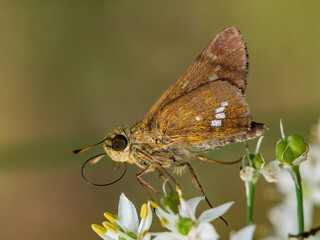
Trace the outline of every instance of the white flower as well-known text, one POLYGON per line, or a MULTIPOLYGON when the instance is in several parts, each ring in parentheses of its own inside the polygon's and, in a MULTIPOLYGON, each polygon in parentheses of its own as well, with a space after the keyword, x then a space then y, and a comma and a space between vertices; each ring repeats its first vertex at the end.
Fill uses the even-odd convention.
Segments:
POLYGON ((245 166, 241 169, 240 174, 240 178, 246 183, 253 181, 253 180, 258 178, 258 171, 254 168, 250 166, 245 166))
POLYGON ((264 177, 268 182, 276 182, 277 180, 277 176, 280 171, 280 169, 279 165, 280 165, 279 161, 275 160, 273 161, 272 161, 267 164, 259 171, 264 177))
MULTIPOLYGON (((313 214, 314 206, 320 206, 320 133, 320 119, 314 135, 315 141, 309 145, 309 152, 306 161, 299 166, 302 180, 303 201, 304 213, 304 222, 306 231, 312 227, 313 214)), ((281 171, 278 177, 277 189, 284 195, 284 200, 279 204, 270 210, 268 217, 275 230, 278 237, 270 238, 271 239, 287 239, 288 233, 295 234, 297 231, 297 211, 295 190, 294 183, 292 180, 292 176, 285 171, 281 171)))
POLYGON ((109 221, 102 222, 104 227, 96 224, 92 224, 92 228, 98 235, 104 239, 109 240, 117 240, 121 237, 127 240, 149 240, 151 237, 150 233, 148 233, 152 220, 152 212, 149 204, 143 204, 141 210, 140 214, 141 218, 140 225, 139 222, 138 217, 136 209, 131 201, 122 193, 120 199, 118 209, 118 217, 112 214, 108 213, 103 214, 109 221))
POLYGON ((196 197, 186 201, 183 197, 181 189, 177 188, 178 194, 179 194, 180 204, 179 213, 175 214, 171 212, 167 212, 157 205, 153 203, 152 204, 156 209, 156 213, 160 219, 160 221, 164 227, 165 227, 172 232, 157 233, 155 240, 214 240, 220 238, 214 227, 209 223, 224 214, 231 206, 234 203, 232 202, 227 203, 215 208, 209 209, 205 211, 197 218, 195 215, 196 209, 200 201, 204 199, 204 197, 196 197))
POLYGON ((253 239, 255 229, 255 225, 250 225, 246 227, 238 231, 238 232, 231 236, 230 240, 249 240, 253 239))
POLYGON ((249 154, 249 151, 247 155, 247 156, 244 157, 243 162, 243 166, 240 172, 240 177, 246 184, 246 185, 250 182, 256 182, 261 174, 262 175, 263 175, 265 179, 269 182, 275 182, 277 181, 276 177, 280 170, 279 164, 281 164, 277 160, 269 162, 268 164, 265 164, 265 161, 262 156, 259 152, 260 147, 263 137, 260 137, 257 143, 256 149, 254 154, 249 154))
MULTIPOLYGON (((284 195, 283 201, 271 209, 268 215, 269 219, 271 223, 274 227, 277 236, 283 237, 283 239, 287 239, 288 233, 296 234, 297 230, 297 209, 294 183, 289 173, 285 171, 281 171, 278 177, 277 189, 284 195)), ((318 176, 320 174, 315 174, 316 168, 319 171, 318 167, 320 167, 320 157, 317 162, 310 161, 308 156, 308 160, 300 165, 300 170, 302 178, 303 203, 304 211, 304 220, 305 228, 308 229, 312 228, 313 211, 314 206, 320 206, 320 201, 319 197, 320 195, 320 180, 318 176)))
POLYGON ((275 160, 274 160, 265 165, 260 169, 258 169, 258 170, 251 166, 246 166, 241 169, 240 174, 240 178, 245 182, 257 181, 257 180, 260 174, 261 175, 269 182, 276 182, 277 180, 277 176, 280 171, 280 169, 279 165, 280 165, 279 161, 275 160))
MULTIPOLYGON (((295 198, 292 199, 286 198, 284 202, 276 206, 271 209, 268 215, 270 221, 274 227, 275 232, 278 238, 281 239, 287 239, 289 233, 293 233, 292 234, 296 233, 297 229, 297 212, 295 198)), ((292 180, 290 176, 289 177, 291 181, 292 185, 291 187, 294 188, 292 180)))

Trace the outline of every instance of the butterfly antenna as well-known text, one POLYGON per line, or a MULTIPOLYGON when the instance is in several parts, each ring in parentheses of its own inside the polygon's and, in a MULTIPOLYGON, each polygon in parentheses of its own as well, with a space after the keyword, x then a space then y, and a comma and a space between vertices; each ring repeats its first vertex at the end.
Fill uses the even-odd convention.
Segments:
POLYGON ((111 185, 121 180, 125 174, 127 170, 127 165, 124 161, 125 170, 124 168, 124 171, 120 177, 114 181, 110 182, 111 183, 100 184, 92 182, 86 178, 84 173, 84 169, 87 164, 93 160, 93 161, 97 158, 101 159, 107 153, 102 153, 90 158, 84 162, 84 163, 81 168, 81 175, 86 182, 92 185, 97 186, 106 186, 111 185))
POLYGON ((106 140, 106 138, 101 141, 95 144, 81 149, 73 150, 72 152, 73 154, 77 154, 92 148, 102 143, 106 140))

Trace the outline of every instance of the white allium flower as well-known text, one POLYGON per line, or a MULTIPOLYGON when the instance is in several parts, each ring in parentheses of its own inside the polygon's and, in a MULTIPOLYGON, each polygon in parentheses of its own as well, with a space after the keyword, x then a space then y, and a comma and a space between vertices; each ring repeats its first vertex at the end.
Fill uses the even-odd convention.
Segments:
MULTIPOLYGON (((294 183, 289 173, 285 171, 281 171, 278 177, 277 189, 284 195, 283 201, 271 209, 268 215, 270 221, 274 227, 277 236, 283 237, 285 240, 289 233, 295 234, 297 230, 297 205, 296 200, 294 183)), ((308 160, 300 165, 300 170, 302 178, 303 201, 304 213, 304 220, 305 228, 308 229, 312 227, 313 211, 314 206, 319 206, 320 204, 319 198, 320 194, 320 180, 318 176, 320 174, 315 174, 315 170, 320 166, 320 155, 317 163, 308 160)))
POLYGON ((246 185, 250 182, 256 182, 261 174, 262 175, 263 175, 265 179, 269 182, 275 182, 277 181, 276 177, 278 173, 280 170, 279 164, 281 164, 277 160, 269 162, 268 164, 265 164, 265 161, 262 156, 259 152, 260 147, 263 137, 260 137, 257 143, 256 149, 254 154, 249 154, 249 152, 248 152, 247 156, 244 157, 243 162, 243 166, 240 172, 240 177, 246 184, 246 185))
POLYGON ((256 181, 260 174, 261 175, 269 182, 276 182, 277 180, 277 176, 280 171, 280 169, 279 165, 280 165, 279 161, 275 160, 274 160, 265 165, 260 169, 255 169, 254 167, 250 166, 246 166, 241 169, 240 174, 240 178, 245 182, 256 181))
POLYGON ((153 202, 152 205, 156 208, 156 212, 163 226, 172 232, 157 233, 155 240, 214 240, 220 238, 214 227, 209 223, 224 214, 231 206, 234 203, 232 202, 227 203, 215 208, 209 209, 205 211, 197 218, 195 214, 197 207, 201 200, 204 200, 204 197, 196 197, 186 201, 183 196, 181 189, 177 188, 179 196, 180 204, 179 213, 175 214, 172 212, 168 212, 163 209, 153 202))
POLYGON ((265 165, 259 172, 263 175, 266 180, 266 181, 271 182, 276 182, 277 180, 277 176, 280 171, 280 169, 279 165, 280 165, 279 161, 275 160, 274 160, 265 165))
POLYGON ((253 239, 254 233, 256 226, 254 225, 249 225, 242 229, 237 232, 231 236, 230 240, 249 240, 253 239))
MULTIPOLYGON (((304 213, 304 222, 306 230, 310 229, 312 227, 313 211, 314 206, 320 206, 320 133, 320 119, 315 132, 315 141, 309 145, 309 152, 306 161, 299 166, 302 180, 303 201, 304 213)), ((269 215, 269 219, 275 230, 278 237, 268 238, 269 239, 276 239, 278 240, 287 239, 288 233, 295 234, 297 230, 297 208, 295 188, 292 180, 292 176, 285 171, 281 171, 278 175, 277 189, 284 195, 284 200, 279 204, 270 210, 269 215)), ((314 239, 320 239, 319 232, 317 238, 315 237, 314 239)), ((307 239, 312 239, 311 237, 307 239)))
POLYGON ((151 209, 150 204, 143 204, 140 212, 141 220, 139 224, 139 222, 137 213, 136 209, 131 201, 122 193, 120 199, 118 209, 118 217, 112 214, 106 212, 104 215, 109 221, 102 222, 104 227, 96 224, 92 224, 92 228, 98 235, 104 239, 109 240, 117 240, 121 238, 128 240, 149 240, 152 236, 148 233, 152 220, 152 213, 151 209))
MULTIPOLYGON (((284 202, 276 206, 271 209, 268 215, 270 221, 274 227, 275 232, 279 240, 280 239, 287 239, 289 233, 293 233, 292 234, 296 233, 297 229, 297 209, 296 205, 295 198, 291 199, 287 198, 286 197, 284 202)), ((289 175, 292 185, 293 185, 293 183, 291 178, 289 175)), ((290 186, 293 188, 295 186, 290 186)))
POLYGON ((257 170, 254 168, 250 166, 245 166, 241 169, 240 174, 240 178, 246 183, 253 181, 253 180, 258 178, 259 174, 258 175, 258 170, 257 170))

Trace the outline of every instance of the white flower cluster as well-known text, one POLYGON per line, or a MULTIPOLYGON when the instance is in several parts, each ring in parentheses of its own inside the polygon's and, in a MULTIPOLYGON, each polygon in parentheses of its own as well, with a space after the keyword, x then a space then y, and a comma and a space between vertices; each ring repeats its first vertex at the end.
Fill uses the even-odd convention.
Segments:
POLYGON ((244 159, 248 159, 249 163, 248 165, 244 163, 240 172, 240 178, 245 182, 246 186, 247 186, 249 182, 256 182, 261 174, 268 182, 276 182, 277 180, 276 176, 280 170, 279 164, 281 164, 276 160, 272 161, 265 165, 265 161, 262 156, 259 152, 260 147, 263 137, 260 137, 258 141, 254 155, 252 155, 253 160, 250 159, 249 152, 248 154, 244 159))
POLYGON ((140 224, 139 222, 137 212, 135 207, 131 201, 122 193, 120 199, 118 209, 118 217, 112 214, 107 212, 103 215, 110 221, 105 221, 102 223, 103 227, 96 224, 92 224, 92 229, 101 237, 106 240, 116 240, 120 239, 133 240, 140 239, 147 240, 151 239, 151 235, 148 233, 152 220, 152 212, 149 204, 142 204, 140 216, 141 218, 140 224))
MULTIPOLYGON (((209 223, 224 214, 231 206, 234 202, 230 202, 214 208, 205 211, 197 218, 195 214, 197 206, 204 197, 197 197, 187 200, 184 199, 181 189, 177 188, 179 199, 179 205, 178 212, 175 213, 168 208, 164 209, 154 202, 148 202, 148 204, 143 204, 141 210, 140 215, 141 219, 139 224, 137 212, 132 202, 122 193, 120 197, 117 216, 109 213, 105 213, 104 216, 109 220, 102 223, 103 226, 92 224, 92 229, 102 238, 106 240, 151 240, 149 239, 158 240, 215 240, 219 239, 219 236, 212 224, 209 223), (155 212, 159 219, 161 224, 169 231, 157 233, 148 232, 152 222, 152 211, 150 205, 155 208, 155 212)), ((245 240, 252 239, 254 234, 255 226, 251 225, 242 229, 230 238, 232 240, 245 240)))
MULTIPOLYGON (((318 124, 314 130, 314 140, 309 146, 309 152, 306 160, 300 166, 300 171, 302 179, 304 217, 305 228, 309 230, 312 226, 314 206, 320 206, 320 119, 318 124)), ((296 205, 294 183, 290 174, 286 171, 282 170, 278 175, 277 189, 284 197, 281 203, 272 208, 269 213, 269 219, 274 228, 277 237, 266 238, 265 240, 286 240, 289 233, 295 234, 297 230, 297 222, 296 205)), ((315 236, 307 238, 309 239, 320 239, 320 232, 315 236)))

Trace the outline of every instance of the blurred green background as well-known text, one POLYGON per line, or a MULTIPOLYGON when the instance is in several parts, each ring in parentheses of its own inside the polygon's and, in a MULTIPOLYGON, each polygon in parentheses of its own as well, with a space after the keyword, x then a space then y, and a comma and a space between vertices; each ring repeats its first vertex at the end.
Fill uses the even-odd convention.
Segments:
MULTIPOLYGON (((202 50, 210 39, 227 26, 234 25, 241 31, 249 51, 250 67, 246 97, 255 121, 266 123, 269 128, 262 146, 262 151, 267 161, 274 159, 274 146, 280 135, 278 125, 279 119, 283 117, 286 133, 298 133, 308 138, 310 126, 318 121, 320 114, 320 26, 320 1, 275 0, 263 1, 181 1, 57 1, 49 0, 45 1, 0 1, 0 155, 1 159, 0 178, 0 239, 21 239, 27 240, 48 239, 99 239, 90 227, 90 223, 101 223, 104 211, 116 213, 119 195, 122 191, 138 206, 149 199, 135 178, 137 167, 130 165, 128 172, 122 181, 109 187, 101 188, 90 186, 83 181, 80 175, 80 168, 84 160, 102 151, 101 146, 74 157, 70 150, 98 142, 114 127, 142 119, 151 106, 202 50)), ((193 165, 208 196, 215 205, 232 200, 237 202, 225 216, 230 224, 228 228, 219 220, 214 223, 223 239, 227 239, 230 230, 239 229, 245 225, 245 193, 244 186, 239 177, 239 166, 212 165, 194 161, 193 165)), ((255 220, 258 224, 257 236, 263 236, 270 231, 266 215, 268 207, 277 200, 275 191, 261 179, 257 188, 255 220)), ((211 158, 229 161, 237 159, 245 153, 243 144, 235 144, 210 153, 211 158)), ((114 180, 120 173, 112 169, 110 160, 87 172, 96 181, 114 180)), ((200 195, 192 185, 191 178, 187 173, 179 178, 187 198, 200 195)), ((162 183, 155 174, 150 174, 145 178, 159 189, 162 183)), ((249 146, 253 149, 256 141, 251 141, 249 146)), ((202 202, 201 210, 207 206, 202 202)), ((314 221, 320 223, 319 216, 314 221)))

